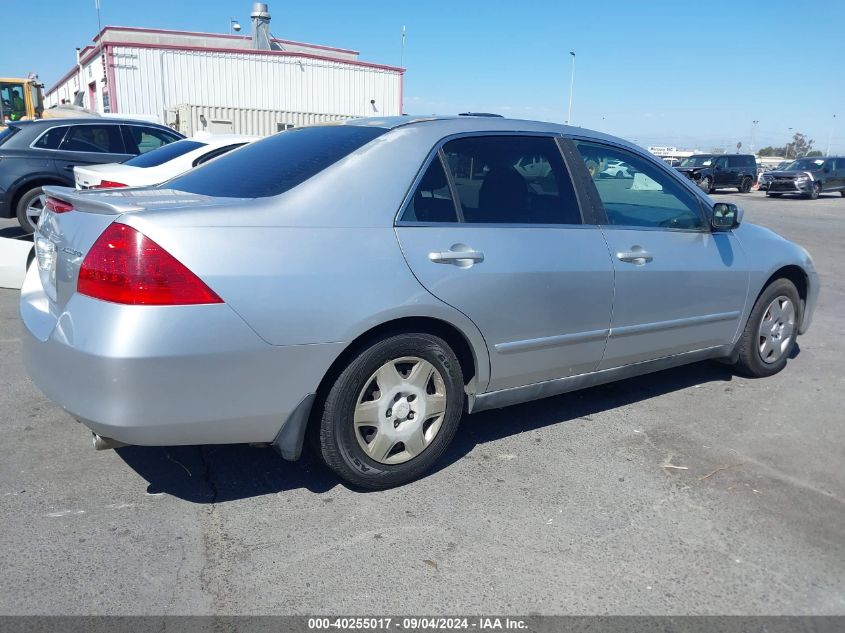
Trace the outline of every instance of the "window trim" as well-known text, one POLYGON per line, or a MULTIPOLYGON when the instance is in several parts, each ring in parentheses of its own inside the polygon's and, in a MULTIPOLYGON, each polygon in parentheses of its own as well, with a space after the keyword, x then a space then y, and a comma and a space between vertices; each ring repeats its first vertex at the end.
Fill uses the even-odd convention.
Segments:
POLYGON ((567 135, 563 138, 572 142, 582 164, 575 167, 589 181, 588 186, 597 205, 600 217, 596 223, 604 229, 622 229, 626 230, 663 231, 690 233, 713 233, 710 218, 713 203, 703 198, 704 194, 686 178, 682 178, 674 168, 668 166, 665 162, 626 145, 603 139, 598 139, 580 135, 567 135), (657 167, 689 193, 698 204, 698 212, 705 225, 700 228, 680 228, 614 224, 610 223, 602 200, 577 149, 576 142, 584 142, 629 152, 657 167))
POLYGON ((562 135, 558 132, 542 132, 503 130, 491 130, 455 133, 441 138, 430 151, 412 182, 394 218, 393 227, 472 227, 503 228, 586 228, 595 227, 596 223, 586 217, 573 174, 559 143, 562 135), (567 171, 574 190, 576 203, 582 220, 581 224, 569 224, 561 223, 547 224, 525 223, 471 223, 465 221, 451 170, 443 152, 444 145, 453 140, 472 137, 491 137, 489 136, 501 137, 506 136, 550 138, 560 154, 562 162, 567 171), (439 158, 446 174, 458 218, 458 222, 431 222, 405 221, 401 219, 410 203, 419 184, 435 156, 439 158))

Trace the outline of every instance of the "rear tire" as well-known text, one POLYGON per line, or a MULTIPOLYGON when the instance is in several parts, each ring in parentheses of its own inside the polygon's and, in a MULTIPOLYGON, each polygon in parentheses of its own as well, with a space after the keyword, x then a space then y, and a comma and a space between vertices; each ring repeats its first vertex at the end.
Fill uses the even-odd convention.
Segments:
POLYGON ((738 343, 739 351, 738 360, 735 365, 737 372, 750 377, 766 377, 776 374, 784 368, 796 342, 799 326, 802 316, 800 299, 797 289, 791 281, 782 278, 774 281, 764 289, 755 303, 743 332, 738 343))
POLYGON ((749 193, 751 189, 753 182, 750 177, 746 177, 741 181, 741 185, 738 189, 739 193, 749 193))
POLYGON ((441 338, 425 333, 405 333, 379 340, 356 356, 340 374, 324 399, 319 425, 319 448, 322 459, 339 477, 356 486, 374 490, 390 488, 415 480, 430 470, 452 441, 463 413, 464 387, 461 367, 452 349, 441 338))
POLYGON ((16 215, 19 223, 23 230, 29 234, 34 233, 37 225, 38 218, 43 210, 43 205, 41 198, 43 191, 41 187, 36 187, 25 192, 19 200, 16 209, 16 215))

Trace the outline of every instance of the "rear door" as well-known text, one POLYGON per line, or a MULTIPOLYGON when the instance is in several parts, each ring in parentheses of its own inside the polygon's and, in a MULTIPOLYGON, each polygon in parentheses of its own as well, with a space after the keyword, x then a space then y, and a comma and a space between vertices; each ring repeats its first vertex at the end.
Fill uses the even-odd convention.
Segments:
POLYGON ((99 164, 121 162, 131 157, 126 151, 120 131, 120 126, 115 124, 86 123, 69 126, 53 155, 56 170, 61 174, 69 179, 73 180, 73 168, 78 165, 99 164))
POLYGON ((408 264, 419 280, 432 294, 466 314, 479 327, 489 347, 491 362, 491 380, 486 390, 498 390, 591 371, 600 363, 608 332, 613 291, 613 271, 609 253, 599 228, 581 213, 573 185, 556 140, 549 135, 465 135, 446 142, 425 164, 397 222, 396 232, 408 264))
POLYGON ((732 232, 711 232, 700 200, 676 175, 655 162, 626 148, 587 141, 576 141, 577 147, 585 161, 622 159, 638 172, 634 180, 592 179, 603 216, 600 221, 612 255, 616 281, 611 330, 601 370, 707 348, 729 344, 737 331, 746 299, 749 275, 745 255, 732 232))

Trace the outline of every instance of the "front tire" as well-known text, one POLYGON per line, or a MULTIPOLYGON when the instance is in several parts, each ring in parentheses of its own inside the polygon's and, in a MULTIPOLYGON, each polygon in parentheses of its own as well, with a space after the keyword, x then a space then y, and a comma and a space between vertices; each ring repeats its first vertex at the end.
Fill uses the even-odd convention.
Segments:
POLYGON ((712 179, 709 177, 706 176, 699 181, 700 188, 706 193, 710 195, 713 191, 712 182, 712 179))
POLYGON ((801 307, 799 294, 794 284, 786 279, 778 279, 765 288, 755 303, 739 342, 739 356, 735 367, 739 373, 752 377, 764 377, 776 374, 784 368, 796 342, 801 316, 801 307))
POLYGON ((818 199, 821 192, 821 183, 819 182, 814 183, 808 196, 809 199, 814 200, 818 199))
POLYGON ((40 215, 43 211, 43 189, 40 187, 36 187, 25 192, 19 200, 16 209, 16 213, 18 221, 23 230, 29 234, 34 233, 40 215))
POLYGON ((431 469, 452 441, 463 413, 464 389, 462 370, 455 354, 444 340, 426 333, 408 333, 388 337, 374 343, 355 357, 340 374, 324 399, 319 429, 319 448, 322 459, 339 477, 356 486, 376 490, 402 485, 418 478, 431 469))

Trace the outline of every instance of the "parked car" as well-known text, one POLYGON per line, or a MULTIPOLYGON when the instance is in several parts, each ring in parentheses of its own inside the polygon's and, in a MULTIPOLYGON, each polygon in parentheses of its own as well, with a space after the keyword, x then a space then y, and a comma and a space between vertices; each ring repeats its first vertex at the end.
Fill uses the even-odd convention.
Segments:
POLYGON ((318 455, 342 478, 363 488, 383 488, 407 482, 429 471, 449 446, 463 414, 509 405, 705 359, 720 359, 749 376, 769 376, 784 369, 798 335, 809 328, 819 292, 818 276, 808 252, 769 230, 745 223, 737 205, 713 202, 690 181, 634 144, 585 129, 535 122, 457 117, 362 119, 282 132, 209 162, 157 188, 79 191, 51 186, 36 237, 37 264, 30 267, 20 299, 26 366, 42 391, 95 432, 95 446, 260 442, 272 443, 285 459, 298 459, 307 435, 318 455), (590 177, 587 159, 599 164, 622 161, 637 171, 637 179, 590 177), (523 157, 540 157, 552 170, 539 188, 515 167, 523 157))
POLYGON ((47 119, 24 122, 12 122, 0 135, 0 217, 7 218, 17 217, 22 228, 29 233, 33 232, 43 208, 42 187, 46 185, 74 186, 73 168, 80 165, 121 162, 139 154, 143 154, 180 139, 182 135, 164 126, 129 120, 84 118, 80 119, 47 119))
POLYGON ((736 188, 741 193, 748 193, 756 179, 756 160, 753 155, 733 154, 728 155, 700 154, 683 159, 676 169, 698 185, 706 194, 722 188, 736 188))
POLYGON ((799 159, 791 163, 786 169, 767 173, 767 195, 771 197, 779 197, 784 194, 798 194, 805 198, 817 199, 822 192, 838 192, 845 197, 845 157, 809 157, 799 159))
POLYGON ((198 138, 179 140, 144 154, 139 155, 121 163, 115 163, 74 167, 76 189, 133 187, 156 185, 164 182, 206 162, 240 147, 259 138, 232 134, 221 134, 198 138))
POLYGON ((607 167, 600 173, 606 177, 625 178, 633 178, 633 173, 631 173, 630 167, 622 161, 616 160, 608 162, 607 167))

